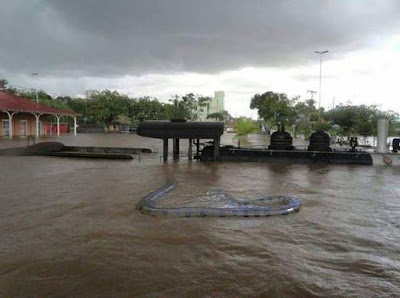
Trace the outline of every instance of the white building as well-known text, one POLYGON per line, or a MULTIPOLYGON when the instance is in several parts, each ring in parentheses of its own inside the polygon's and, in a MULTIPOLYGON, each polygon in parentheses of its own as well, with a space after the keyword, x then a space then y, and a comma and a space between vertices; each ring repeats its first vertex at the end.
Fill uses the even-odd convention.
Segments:
POLYGON ((204 102, 200 104, 198 102, 197 111, 198 121, 209 121, 212 119, 207 119, 207 116, 211 114, 218 113, 222 113, 225 111, 225 107, 224 102, 225 92, 223 91, 215 91, 214 93, 214 97, 210 99, 212 100, 206 101, 204 101, 204 102))

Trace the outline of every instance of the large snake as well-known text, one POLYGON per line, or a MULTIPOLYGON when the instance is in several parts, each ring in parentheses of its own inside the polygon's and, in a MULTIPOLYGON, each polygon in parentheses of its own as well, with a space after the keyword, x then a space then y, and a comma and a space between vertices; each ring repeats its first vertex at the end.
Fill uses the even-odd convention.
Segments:
POLYGON ((175 188, 176 183, 169 183, 164 186, 149 194, 140 201, 137 206, 138 210, 145 214, 150 214, 156 216, 198 217, 204 217, 208 216, 213 217, 256 217, 276 215, 287 215, 291 213, 299 212, 301 205, 299 198, 291 195, 269 196, 253 200, 252 202, 265 203, 272 203, 278 201, 282 204, 280 205, 255 205, 249 204, 249 201, 238 198, 234 198, 223 192, 219 192, 218 195, 224 196, 235 203, 238 206, 232 207, 157 207, 156 202, 170 191, 175 188))

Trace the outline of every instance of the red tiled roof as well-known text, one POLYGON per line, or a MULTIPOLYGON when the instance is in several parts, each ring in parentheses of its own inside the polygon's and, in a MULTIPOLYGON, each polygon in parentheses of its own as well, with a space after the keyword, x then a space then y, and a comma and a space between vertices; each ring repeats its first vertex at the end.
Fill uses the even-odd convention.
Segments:
POLYGON ((31 112, 45 114, 69 115, 74 116, 78 115, 77 113, 71 110, 67 110, 50 107, 42 104, 39 104, 28 99, 12 94, 0 91, 0 111, 3 110, 19 112, 31 112))

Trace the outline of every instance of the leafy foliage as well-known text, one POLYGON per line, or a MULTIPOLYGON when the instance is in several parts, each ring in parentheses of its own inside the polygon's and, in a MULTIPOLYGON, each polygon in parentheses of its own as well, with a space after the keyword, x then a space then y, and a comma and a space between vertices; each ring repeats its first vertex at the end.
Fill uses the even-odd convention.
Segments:
POLYGON ((376 136, 377 120, 383 117, 390 120, 390 129, 389 133, 395 133, 395 119, 398 114, 392 111, 382 112, 374 105, 370 106, 360 105, 359 106, 351 105, 339 106, 326 112, 321 108, 319 111, 315 106, 315 101, 310 99, 300 103, 299 98, 289 99, 285 94, 268 91, 262 94, 256 94, 251 100, 250 109, 258 109, 259 117, 263 119, 267 127, 268 132, 272 126, 280 123, 281 128, 286 124, 293 128, 294 134, 300 132, 307 136, 314 130, 329 130, 335 134, 347 137, 351 135, 368 136, 376 136), (338 132, 332 129, 333 124, 339 127, 338 132))
POLYGON ((186 101, 180 100, 178 95, 176 95, 168 101, 172 102, 172 104, 174 108, 172 114, 172 119, 190 119, 192 116, 191 110, 190 112, 188 101, 190 103, 189 99, 184 100, 186 101))
POLYGON ((3 89, 5 89, 7 87, 8 83, 9 82, 5 79, 0 79, 0 90, 3 89))
POLYGON ((378 118, 384 118, 389 119, 392 123, 395 119, 397 114, 395 112, 391 111, 384 112, 379 110, 376 105, 369 106, 361 105, 359 106, 348 105, 344 106, 340 106, 325 113, 324 118, 332 123, 340 126, 339 134, 345 136, 356 135, 365 136, 372 136, 376 135, 377 123, 378 118))
POLYGON ((257 132, 259 129, 258 125, 251 119, 247 118, 240 118, 237 123, 236 130, 237 133, 235 134, 238 136, 243 136, 247 137, 248 135, 249 134, 257 132))
MULTIPOLYGON (((183 97, 175 96, 169 101, 172 103, 161 103, 155 98, 146 97, 136 98, 131 98, 126 95, 118 93, 117 91, 103 90, 94 92, 89 99, 73 98, 67 96, 54 98, 43 91, 38 91, 38 95, 39 103, 49 106, 62 109, 71 109, 83 116, 81 118, 85 124, 90 124, 103 125, 114 122, 119 122, 125 124, 134 124, 146 120, 167 120, 179 118, 194 120, 196 115, 195 110, 197 99, 191 92, 183 97)), ((15 93, 23 97, 36 101, 36 91, 30 90, 24 91, 7 88, 7 92, 15 93)), ((3 84, 7 84, 7 80, 3 80, 3 84)))
POLYGON ((39 103, 56 108, 65 109, 70 109, 68 103, 63 100, 59 98, 53 99, 52 96, 43 91, 39 91, 38 90, 37 95, 35 91, 19 91, 13 90, 15 91, 11 93, 16 93, 21 96, 33 100, 31 101, 36 101, 36 95, 38 98, 39 103))
POLYGON ((276 93, 269 91, 262 94, 255 94, 251 100, 250 107, 252 109, 258 109, 259 117, 264 119, 268 123, 273 124, 278 124, 283 131, 285 125, 292 125, 296 119, 297 115, 297 112, 294 106, 296 99, 289 99, 286 94, 282 93, 276 93))
POLYGON ((297 132, 300 132, 307 136, 310 134, 312 129, 316 130, 318 129, 322 129, 319 122, 320 120, 320 116, 318 111, 315 106, 316 101, 310 99, 303 102, 299 101, 295 104, 294 108, 297 113, 297 118, 294 122, 293 126, 294 130, 294 136, 296 137, 297 132))
POLYGON ((207 119, 213 119, 219 121, 224 121, 225 119, 225 115, 222 113, 211 113, 213 114, 209 114, 207 117, 207 119))

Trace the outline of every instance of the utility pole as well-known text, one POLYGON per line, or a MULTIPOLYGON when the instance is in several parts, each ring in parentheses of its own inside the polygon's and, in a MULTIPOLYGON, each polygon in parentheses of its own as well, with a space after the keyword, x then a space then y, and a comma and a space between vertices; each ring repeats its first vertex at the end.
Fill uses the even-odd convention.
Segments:
POLYGON ((315 51, 315 53, 320 55, 320 72, 319 89, 319 111, 320 113, 321 103, 321 93, 322 77, 322 55, 328 53, 328 50, 324 50, 326 51, 315 51))
MULTIPOLYGON (((36 102, 39 103, 38 93, 38 89, 37 88, 33 90, 37 91, 36 92, 36 102)), ((38 76, 38 73, 32 73, 32 76, 38 76)))
POLYGON ((315 94, 318 92, 311 90, 307 90, 307 93, 308 91, 311 95, 311 100, 313 100, 314 93, 315 94))

